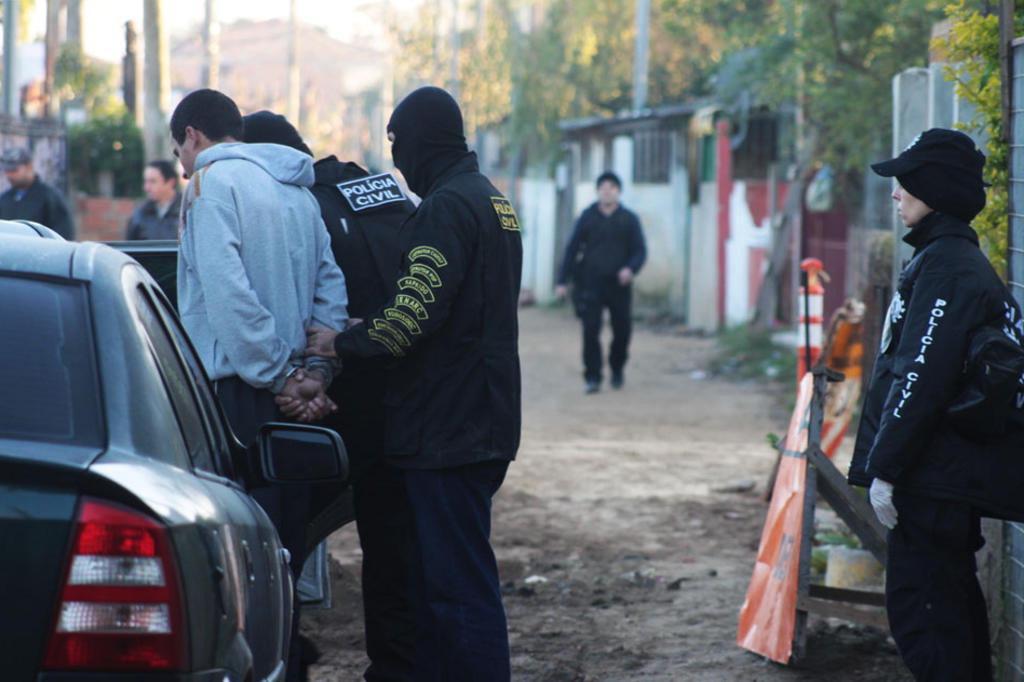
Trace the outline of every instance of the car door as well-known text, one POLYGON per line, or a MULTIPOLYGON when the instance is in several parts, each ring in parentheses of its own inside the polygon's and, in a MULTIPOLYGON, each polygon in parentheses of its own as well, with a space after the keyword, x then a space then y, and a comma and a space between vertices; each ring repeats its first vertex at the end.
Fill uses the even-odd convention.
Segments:
POLYGON ((291 578, 287 568, 287 556, 268 517, 241 485, 232 455, 247 456, 245 452, 233 452, 219 408, 204 372, 175 316, 162 295, 147 283, 140 283, 134 293, 134 302, 150 341, 185 438, 195 475, 201 479, 224 513, 220 518, 226 520, 204 529, 214 561, 221 561, 237 574, 224 585, 233 584, 239 588, 237 594, 221 595, 235 605, 253 660, 254 679, 272 678, 281 670, 288 644, 292 606, 291 578))
MULTIPOLYGON (((176 321, 176 298, 178 243, 174 241, 135 241, 109 242, 108 245, 125 253, 135 259, 153 278, 159 286, 168 304, 175 312, 174 316, 176 321)), ((307 536, 309 543, 306 549, 308 554, 332 533, 354 520, 354 512, 351 486, 346 486, 335 495, 317 495, 314 502, 315 508, 311 510, 311 519, 307 536)), ((316 602, 304 601, 310 605, 316 602)))

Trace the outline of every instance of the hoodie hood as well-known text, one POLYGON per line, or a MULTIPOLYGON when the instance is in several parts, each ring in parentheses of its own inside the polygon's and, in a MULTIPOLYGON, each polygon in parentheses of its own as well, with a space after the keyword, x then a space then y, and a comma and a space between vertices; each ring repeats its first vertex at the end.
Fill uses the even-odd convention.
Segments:
POLYGON ((393 163, 403 174, 411 190, 424 199, 440 177, 449 169, 469 155, 465 137, 461 111, 457 103, 449 93, 437 87, 423 87, 414 91, 399 103, 392 115, 386 129, 396 136, 392 148, 393 163))
POLYGON ((219 161, 235 159, 248 161, 259 166, 280 183, 308 187, 313 186, 315 180, 312 157, 289 147, 277 144, 261 143, 249 144, 241 142, 216 144, 197 155, 195 171, 219 161))

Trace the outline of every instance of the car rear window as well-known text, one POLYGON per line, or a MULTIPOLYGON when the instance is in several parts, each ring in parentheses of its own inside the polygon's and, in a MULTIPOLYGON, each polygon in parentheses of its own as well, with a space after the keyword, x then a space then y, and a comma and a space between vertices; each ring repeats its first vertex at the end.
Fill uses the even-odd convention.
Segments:
POLYGON ((86 292, 83 285, 0 275, 0 439, 27 440, 102 446, 101 410, 86 292))

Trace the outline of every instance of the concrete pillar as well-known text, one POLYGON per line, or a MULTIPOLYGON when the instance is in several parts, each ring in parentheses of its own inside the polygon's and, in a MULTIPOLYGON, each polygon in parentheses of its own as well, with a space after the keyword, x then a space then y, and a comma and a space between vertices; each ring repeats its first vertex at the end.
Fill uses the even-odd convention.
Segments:
MULTIPOLYGON (((909 146, 920 133, 928 128, 929 122, 931 72, 925 68, 910 68, 896 75, 893 80, 893 136, 892 155, 896 156, 909 146)), ((891 211, 894 238, 893 291, 895 291, 898 277, 904 265, 912 256, 912 248, 901 240, 906 233, 906 228, 899 219, 895 207, 891 211)))
POLYGON ((955 98, 954 87, 954 82, 945 77, 946 63, 933 63, 928 68, 928 100, 929 104, 927 128, 939 127, 944 128, 952 128, 954 121, 954 102, 955 98))
POLYGON ((146 161, 169 157, 170 152, 169 147, 168 110, 170 101, 169 51, 163 0, 144 0, 144 13, 143 17, 145 46, 144 71, 144 140, 146 161))

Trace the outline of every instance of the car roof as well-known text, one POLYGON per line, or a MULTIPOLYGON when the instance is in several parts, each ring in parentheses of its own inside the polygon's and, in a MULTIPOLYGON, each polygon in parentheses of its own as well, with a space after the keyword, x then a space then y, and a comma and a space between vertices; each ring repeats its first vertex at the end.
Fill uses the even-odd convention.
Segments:
POLYGON ((38 223, 26 220, 0 220, 0 235, 35 237, 48 239, 63 240, 63 237, 53 230, 38 223))
POLYGON ((124 265, 135 262, 127 256, 105 245, 89 242, 80 243, 34 236, 16 235, 12 232, 0 232, 0 272, 9 272, 21 274, 84 281, 104 280, 119 281, 124 265))

